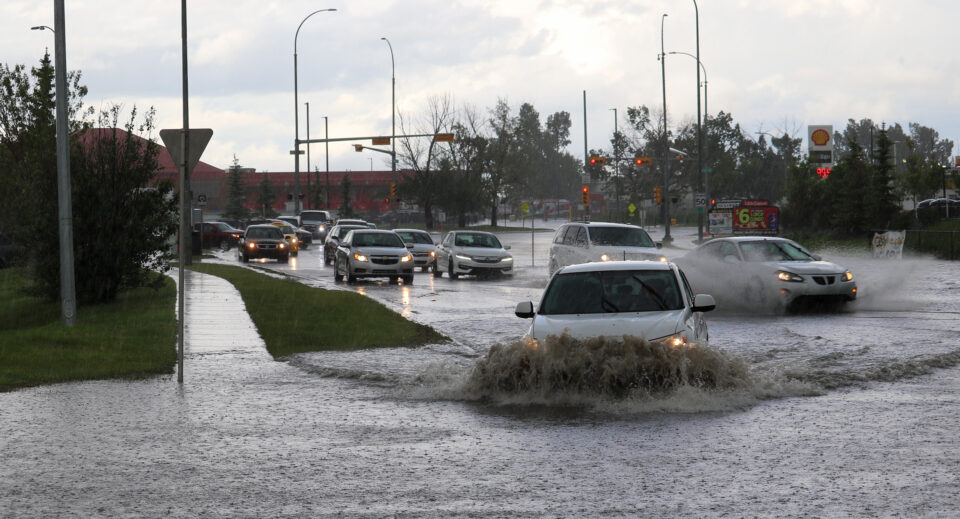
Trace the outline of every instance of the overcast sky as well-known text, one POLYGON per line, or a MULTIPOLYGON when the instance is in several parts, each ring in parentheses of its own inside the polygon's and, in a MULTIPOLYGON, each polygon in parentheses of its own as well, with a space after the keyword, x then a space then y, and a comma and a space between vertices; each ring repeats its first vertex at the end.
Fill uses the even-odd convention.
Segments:
MULTIPOLYGON (((693 0, 283 0, 188 1, 190 126, 212 128, 215 134, 201 160, 225 169, 235 153, 243 165, 269 171, 292 171, 294 128, 293 58, 295 33, 302 18, 316 9, 335 8, 339 11, 319 13, 304 23, 297 40, 301 138, 306 136, 305 102, 310 102, 310 137, 323 137, 323 116, 329 116, 330 138, 391 134, 391 62, 386 36, 395 50, 397 110, 411 117, 424 113, 430 96, 450 95, 458 106, 468 104, 484 114, 502 97, 515 109, 524 101, 533 104, 544 122, 550 113, 568 111, 573 121, 571 154, 583 156, 583 91, 587 97, 588 145, 609 148, 616 107, 623 124, 627 107, 646 105, 659 111, 662 104, 660 62, 661 14, 665 14, 663 39, 666 51, 697 52, 693 0)), ((918 122, 938 130, 942 139, 960 140, 960 47, 954 27, 960 20, 960 3, 948 0, 700 0, 700 55, 707 74, 709 112, 726 111, 748 132, 805 133, 808 124, 831 124, 841 129, 849 118, 901 123, 918 122)), ((67 66, 82 71, 89 105, 155 106, 160 129, 182 127, 180 2, 66 0, 67 66)), ((0 62, 35 65, 54 40, 51 31, 30 31, 32 25, 54 25, 52 0, 4 0, 0 6, 0 62)), ((696 60, 669 54, 666 61, 667 109, 671 127, 696 120, 696 60)), ((362 169, 389 169, 385 154, 355 153, 349 142, 330 144, 330 170, 362 169)), ((311 146, 312 165, 324 170, 323 145, 311 146)))

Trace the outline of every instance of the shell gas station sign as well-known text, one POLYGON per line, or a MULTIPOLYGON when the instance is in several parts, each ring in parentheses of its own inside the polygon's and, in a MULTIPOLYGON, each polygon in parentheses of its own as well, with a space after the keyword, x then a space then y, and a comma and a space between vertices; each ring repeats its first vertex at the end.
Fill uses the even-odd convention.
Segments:
POLYGON ((834 148, 833 131, 832 125, 809 125, 807 135, 809 155, 809 161, 813 164, 817 164, 821 166, 818 170, 818 175, 824 178, 829 175, 829 169, 833 164, 833 152, 834 148), (823 172, 819 171, 821 169, 828 170, 823 172))

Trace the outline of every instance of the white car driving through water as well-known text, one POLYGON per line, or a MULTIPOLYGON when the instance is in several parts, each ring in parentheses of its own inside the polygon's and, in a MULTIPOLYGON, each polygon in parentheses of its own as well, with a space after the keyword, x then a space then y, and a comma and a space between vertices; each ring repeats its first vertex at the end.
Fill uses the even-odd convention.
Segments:
POLYGON ((533 319, 528 335, 540 341, 550 335, 558 336, 566 332, 571 337, 582 339, 604 336, 609 337, 635 336, 650 341, 664 341, 675 347, 705 343, 708 339, 708 329, 702 314, 715 308, 713 296, 706 294, 694 294, 680 269, 672 263, 649 261, 618 261, 580 264, 562 268, 552 277, 541 298, 539 308, 535 309, 532 302, 520 302, 514 313, 519 317, 533 319))
POLYGON ((435 264, 433 271, 434 277, 441 277, 445 271, 451 279, 457 279, 459 275, 513 275, 513 257, 506 251, 510 246, 503 246, 497 237, 491 233, 483 231, 449 231, 437 248, 435 264))
POLYGON ((781 309, 806 301, 829 301, 846 302, 856 300, 858 288, 852 272, 844 266, 824 260, 793 241, 785 238, 756 236, 716 238, 703 244, 675 261, 683 268, 695 289, 712 292, 725 305, 745 306, 758 310, 781 309))

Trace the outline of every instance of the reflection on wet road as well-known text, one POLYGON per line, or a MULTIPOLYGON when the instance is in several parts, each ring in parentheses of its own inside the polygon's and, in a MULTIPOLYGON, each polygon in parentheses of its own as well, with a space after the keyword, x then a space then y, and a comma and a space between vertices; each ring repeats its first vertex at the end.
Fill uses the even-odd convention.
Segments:
POLYGON ((716 312, 707 317, 717 362, 741 362, 748 370, 730 372, 746 381, 716 389, 688 386, 661 393, 637 392, 626 397, 480 392, 469 382, 494 343, 510 344, 523 335, 529 323, 512 315, 516 302, 537 299, 546 281, 547 233, 536 234, 534 267, 530 267, 530 234, 504 236, 519 267, 513 278, 452 280, 417 271, 412 286, 365 279, 353 286, 335 282, 316 249, 305 250, 290 265, 261 263, 313 286, 360 292, 451 337, 454 342, 420 348, 302 354, 280 362, 270 361, 260 344, 228 331, 249 329, 249 322, 215 323, 213 307, 237 303, 237 295, 215 278, 191 275, 187 283, 204 283, 213 300, 188 304, 188 333, 206 331, 201 345, 188 351, 186 385, 178 390, 172 379, 66 384, 0 395, 0 517, 98 516, 412 516, 419 517, 642 516, 646 517, 707 516, 953 516, 960 503, 960 435, 960 372, 960 287, 952 264, 928 260, 881 261, 855 256, 841 259, 857 274, 861 300, 839 313, 768 316, 716 312))

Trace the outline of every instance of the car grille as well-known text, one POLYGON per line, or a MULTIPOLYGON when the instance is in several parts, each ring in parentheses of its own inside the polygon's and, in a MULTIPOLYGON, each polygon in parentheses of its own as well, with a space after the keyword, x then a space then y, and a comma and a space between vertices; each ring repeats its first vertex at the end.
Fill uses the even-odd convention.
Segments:
POLYGON ((419 258, 422 257, 427 257, 429 256, 429 252, 414 252, 413 254, 414 256, 419 258))
POLYGON ((473 261, 480 263, 496 263, 500 261, 500 257, 473 257, 473 261))
POLYGON ((375 264, 382 265, 392 265, 398 263, 399 259, 397 256, 371 256, 370 261, 375 264))
POLYGON ((273 243, 257 243, 257 249, 264 250, 270 250, 277 249, 277 244, 273 243))
POLYGON ((828 276, 812 276, 813 280, 819 285, 831 285, 835 283, 837 276, 833 275, 828 276))

